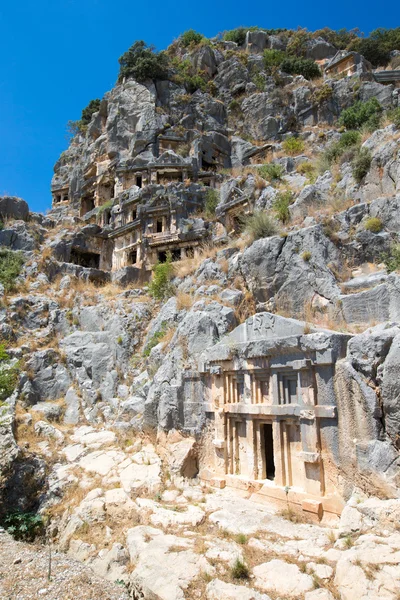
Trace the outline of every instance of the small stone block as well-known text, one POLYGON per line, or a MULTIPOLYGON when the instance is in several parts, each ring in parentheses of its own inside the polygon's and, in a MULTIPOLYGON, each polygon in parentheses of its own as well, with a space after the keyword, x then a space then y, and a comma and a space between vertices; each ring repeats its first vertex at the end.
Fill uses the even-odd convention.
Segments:
POLYGON ((323 508, 322 503, 316 500, 307 500, 307 499, 302 501, 302 509, 303 511, 312 513, 317 515, 319 519, 321 519, 323 514, 323 508))
POLYGON ((213 478, 210 480, 210 484, 211 486, 216 488, 221 489, 225 488, 226 484, 226 480, 221 478, 213 478))

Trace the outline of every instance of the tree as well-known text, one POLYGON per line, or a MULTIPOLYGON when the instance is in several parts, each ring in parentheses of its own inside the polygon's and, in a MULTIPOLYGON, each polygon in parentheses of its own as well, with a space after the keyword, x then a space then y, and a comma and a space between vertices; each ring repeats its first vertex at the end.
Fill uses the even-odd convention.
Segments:
POLYGON ((160 79, 165 78, 168 65, 168 56, 163 52, 155 52, 154 46, 149 46, 142 40, 134 43, 119 59, 120 66, 119 81, 126 77, 132 77, 139 82, 143 82, 147 79, 160 79))
POLYGON ((101 100, 97 98, 98 99, 92 99, 86 107, 82 110, 81 117, 81 121, 83 125, 87 125, 90 123, 92 116, 94 113, 99 111, 100 107, 101 100))

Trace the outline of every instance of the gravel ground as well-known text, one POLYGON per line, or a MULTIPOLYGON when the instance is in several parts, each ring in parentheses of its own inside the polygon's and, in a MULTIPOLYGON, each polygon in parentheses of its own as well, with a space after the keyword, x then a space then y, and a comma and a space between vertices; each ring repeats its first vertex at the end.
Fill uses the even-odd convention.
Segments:
POLYGON ((104 580, 95 575, 91 569, 61 553, 55 553, 52 557, 52 572, 51 581, 47 579, 49 557, 48 549, 42 546, 28 544, 16 541, 6 533, 0 530, 0 600, 7 600, 127 600, 129 596, 128 592, 122 587, 104 580))

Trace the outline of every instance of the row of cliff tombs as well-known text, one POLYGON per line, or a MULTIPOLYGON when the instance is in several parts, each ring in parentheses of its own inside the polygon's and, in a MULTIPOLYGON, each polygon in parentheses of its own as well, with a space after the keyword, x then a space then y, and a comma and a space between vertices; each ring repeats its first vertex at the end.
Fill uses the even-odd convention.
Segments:
POLYGON ((399 600, 400 591, 400 29, 377 30, 366 37, 354 31, 240 28, 209 39, 190 29, 162 52, 137 41, 120 59, 118 82, 103 98, 90 101, 79 121, 70 122, 71 141, 55 165, 51 186, 52 208, 45 215, 31 212, 25 200, 11 196, 0 197, 0 597, 6 599, 264 600, 399 600))

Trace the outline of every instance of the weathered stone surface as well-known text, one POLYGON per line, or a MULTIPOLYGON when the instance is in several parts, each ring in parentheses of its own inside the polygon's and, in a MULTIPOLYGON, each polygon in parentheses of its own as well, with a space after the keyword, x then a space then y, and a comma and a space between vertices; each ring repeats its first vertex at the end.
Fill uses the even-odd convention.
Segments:
POLYGON ((224 582, 218 579, 215 579, 207 585, 206 593, 207 600, 270 600, 270 597, 266 595, 250 589, 245 586, 237 585, 224 582))
POLYGON ((307 592, 313 589, 314 585, 311 576, 301 572, 298 566, 278 559, 274 559, 269 562, 258 565, 253 569, 255 577, 255 586, 264 591, 270 591, 289 598, 294 597, 296 598, 299 594, 307 592))
POLYGON ((15 219, 19 219, 26 220, 29 214, 29 208, 27 203, 22 199, 17 197, 9 196, 0 197, 0 215, 3 221, 7 218, 15 219))

